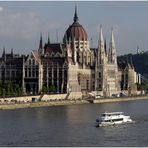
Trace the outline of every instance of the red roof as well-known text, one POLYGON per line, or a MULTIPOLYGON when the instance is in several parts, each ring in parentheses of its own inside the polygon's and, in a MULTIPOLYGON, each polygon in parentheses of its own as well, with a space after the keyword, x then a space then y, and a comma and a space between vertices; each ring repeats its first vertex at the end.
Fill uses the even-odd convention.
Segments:
POLYGON ((64 42, 66 39, 66 37, 68 41, 70 39, 71 40, 75 39, 76 40, 84 41, 83 40, 87 41, 88 39, 87 33, 86 32, 82 25, 81 25, 77 22, 75 22, 70 26, 69 27, 66 31, 65 35, 64 36, 64 42))

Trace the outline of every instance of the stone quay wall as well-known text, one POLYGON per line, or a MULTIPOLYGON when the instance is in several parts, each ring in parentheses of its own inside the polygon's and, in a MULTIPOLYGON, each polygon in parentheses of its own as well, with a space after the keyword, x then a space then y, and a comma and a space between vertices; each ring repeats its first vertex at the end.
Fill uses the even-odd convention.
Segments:
POLYGON ((6 103, 13 102, 26 102, 24 103, 28 102, 32 102, 32 98, 39 99, 41 99, 43 101, 56 101, 61 100, 59 101, 66 100, 77 100, 82 98, 82 93, 80 92, 73 92, 69 94, 53 94, 47 95, 47 94, 35 96, 30 96, 14 97, 4 98, 0 98, 0 103, 8 102, 6 103))

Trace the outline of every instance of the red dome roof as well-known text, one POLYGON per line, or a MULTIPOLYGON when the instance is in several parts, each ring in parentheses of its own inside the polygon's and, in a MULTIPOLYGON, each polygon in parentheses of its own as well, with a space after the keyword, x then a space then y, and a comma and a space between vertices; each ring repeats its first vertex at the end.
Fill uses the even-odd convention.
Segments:
POLYGON ((72 42, 73 39, 78 40, 84 41, 83 40, 87 41, 88 39, 87 34, 85 30, 82 26, 82 25, 79 24, 78 19, 77 12, 75 8, 74 20, 73 24, 69 26, 69 27, 66 31, 64 37, 63 41, 64 39, 64 43, 65 41, 70 39, 72 42))

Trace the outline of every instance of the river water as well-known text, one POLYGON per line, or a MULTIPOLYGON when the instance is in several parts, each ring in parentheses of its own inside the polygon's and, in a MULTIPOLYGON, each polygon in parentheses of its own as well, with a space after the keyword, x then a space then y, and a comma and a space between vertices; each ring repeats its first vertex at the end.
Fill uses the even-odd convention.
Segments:
POLYGON ((55 146, 70 146, 68 147, 77 146, 85 146, 83 147, 91 146, 95 146, 99 147, 104 146, 104 147, 111 146, 109 147, 118 146, 127 146, 125 147, 134 146, 148 146, 148 100, 141 100, 139 101, 134 101, 115 103, 93 104, 70 105, 68 106, 59 106, 36 108, 23 109, 9 110, 0 110, 0 146, 55 146), (114 127, 109 127, 99 128, 95 127, 95 121, 99 114, 106 111, 122 111, 126 113, 126 115, 130 115, 132 119, 136 121, 134 124, 116 126, 114 127))

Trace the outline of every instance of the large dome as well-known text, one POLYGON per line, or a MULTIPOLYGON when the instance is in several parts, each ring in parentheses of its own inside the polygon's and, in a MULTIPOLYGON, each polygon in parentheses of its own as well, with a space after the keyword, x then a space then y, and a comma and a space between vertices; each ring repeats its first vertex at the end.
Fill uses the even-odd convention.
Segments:
POLYGON ((78 20, 77 11, 75 7, 74 21, 72 25, 71 24, 67 30, 66 30, 63 41, 66 42, 64 41, 69 40, 73 41, 74 38, 76 41, 81 40, 79 41, 84 41, 82 40, 87 41, 88 39, 87 34, 85 30, 82 26, 82 25, 79 24, 78 20))

